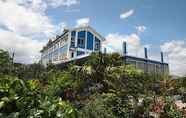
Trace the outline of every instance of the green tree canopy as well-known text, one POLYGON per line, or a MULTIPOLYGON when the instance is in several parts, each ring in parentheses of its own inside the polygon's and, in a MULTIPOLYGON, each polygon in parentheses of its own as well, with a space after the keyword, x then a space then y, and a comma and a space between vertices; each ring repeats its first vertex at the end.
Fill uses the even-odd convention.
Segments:
POLYGON ((1 49, 0 50, 0 73, 4 73, 7 74, 9 70, 10 61, 11 59, 10 60, 10 56, 8 52, 9 51, 5 51, 1 49))

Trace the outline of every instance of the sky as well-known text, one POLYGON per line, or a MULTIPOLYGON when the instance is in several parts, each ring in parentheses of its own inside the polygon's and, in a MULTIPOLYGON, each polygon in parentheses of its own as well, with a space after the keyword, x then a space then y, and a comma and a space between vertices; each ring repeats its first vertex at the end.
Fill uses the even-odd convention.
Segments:
POLYGON ((58 34, 61 34, 64 28, 71 28, 85 25, 89 25, 106 38, 106 41, 103 42, 103 47, 106 47, 108 52, 122 52, 122 42, 126 40, 128 48, 128 54, 140 57, 144 57, 143 47, 148 47, 149 59, 160 60, 160 52, 163 51, 165 58, 165 62, 169 63, 171 75, 186 75, 186 13, 185 15, 186 7, 186 0, 0 0, 0 48, 7 50, 11 53, 15 51, 15 58, 16 62, 31 63, 36 62, 40 57, 40 51, 47 42, 49 38, 53 37, 58 34))

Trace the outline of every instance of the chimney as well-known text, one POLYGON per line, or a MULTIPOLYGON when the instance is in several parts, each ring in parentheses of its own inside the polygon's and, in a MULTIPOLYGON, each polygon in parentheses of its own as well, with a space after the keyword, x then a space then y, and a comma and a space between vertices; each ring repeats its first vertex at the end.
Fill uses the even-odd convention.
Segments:
POLYGON ((108 53, 107 52, 107 49, 105 47, 104 49, 104 54, 108 53))
POLYGON ((161 61, 163 64, 164 60, 163 51, 162 53, 161 51, 161 61))
POLYGON ((56 35, 56 39, 57 39, 61 36, 58 35, 56 35))
POLYGON ((144 51, 146 60, 147 58, 148 60, 147 48, 145 46, 144 51))
POLYGON ((127 45, 125 41, 123 43, 123 55, 126 55, 127 53, 127 45))
POLYGON ((65 33, 69 31, 69 29, 65 28, 64 28, 63 32, 65 33))

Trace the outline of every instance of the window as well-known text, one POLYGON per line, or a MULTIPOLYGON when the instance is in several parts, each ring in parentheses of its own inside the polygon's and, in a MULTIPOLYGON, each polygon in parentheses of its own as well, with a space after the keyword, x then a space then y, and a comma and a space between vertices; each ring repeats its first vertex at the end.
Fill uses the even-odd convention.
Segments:
POLYGON ((92 33, 88 32, 87 33, 87 49, 92 50, 93 50, 93 41, 94 37, 92 33))
POLYGON ((76 35, 76 31, 72 31, 71 34, 72 37, 75 37, 76 35))
POLYGON ((71 53, 71 58, 74 58, 74 52, 71 53))
POLYGON ((155 67, 156 73, 159 73, 160 69, 159 70, 159 65, 157 64, 155 64, 155 67))
POLYGON ((137 61, 136 65, 137 63, 137 68, 143 70, 145 69, 145 65, 144 62, 138 61, 137 61))
POLYGON ((59 49, 60 54, 62 54, 66 52, 67 50, 67 45, 64 46, 59 49))
POLYGON ((79 56, 85 54, 85 52, 81 51, 77 51, 77 56, 79 56))
POLYGON ((96 36, 95 38, 95 49, 96 51, 100 50, 100 41, 96 36))
POLYGON ((75 37, 71 37, 71 47, 74 48, 75 46, 75 37))
POLYGON ((58 54, 59 50, 58 49, 54 49, 56 50, 52 53, 53 57, 53 60, 56 61, 58 60, 58 54))
POLYGON ((155 71, 155 64, 150 63, 146 65, 148 65, 148 72, 150 73, 154 73, 155 71))
POLYGON ((60 42, 60 46, 63 46, 64 42, 62 39, 60 42))
POLYGON ((52 53, 49 53, 49 60, 52 60, 52 53))
POLYGON ((78 47, 81 48, 85 48, 85 31, 82 31, 78 32, 78 47))
POLYGON ((67 44, 63 46, 64 47, 59 48, 59 60, 65 60, 67 56, 67 44))
POLYGON ((74 49, 75 45, 75 39, 76 33, 77 32, 73 31, 71 33, 71 47, 73 47, 74 49))

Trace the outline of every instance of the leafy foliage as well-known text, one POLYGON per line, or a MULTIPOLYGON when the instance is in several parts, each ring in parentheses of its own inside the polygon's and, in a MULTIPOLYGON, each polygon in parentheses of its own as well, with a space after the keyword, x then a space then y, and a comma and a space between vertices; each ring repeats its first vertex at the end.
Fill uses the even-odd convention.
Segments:
POLYGON ((61 70, 54 65, 49 64, 46 68, 40 64, 36 64, 26 65, 20 64, 8 65, 11 63, 10 58, 7 52, 1 50, 0 55, 0 105, 0 118, 54 118, 132 118, 143 118, 154 117, 153 113, 161 118, 172 118, 176 117, 180 118, 184 117, 184 111, 179 109, 175 106, 173 96, 176 95, 181 95, 184 102, 186 90, 185 78, 181 78, 177 80, 170 80, 170 78, 158 76, 155 79, 154 76, 145 74, 141 71, 136 69, 132 66, 123 64, 121 56, 117 53, 109 54, 94 53, 83 63, 66 65, 68 67, 61 70), (14 69, 9 70, 12 65, 14 69))
POLYGON ((9 74, 7 73, 9 73, 11 60, 8 52, 0 49, 0 74, 3 73, 9 74))

